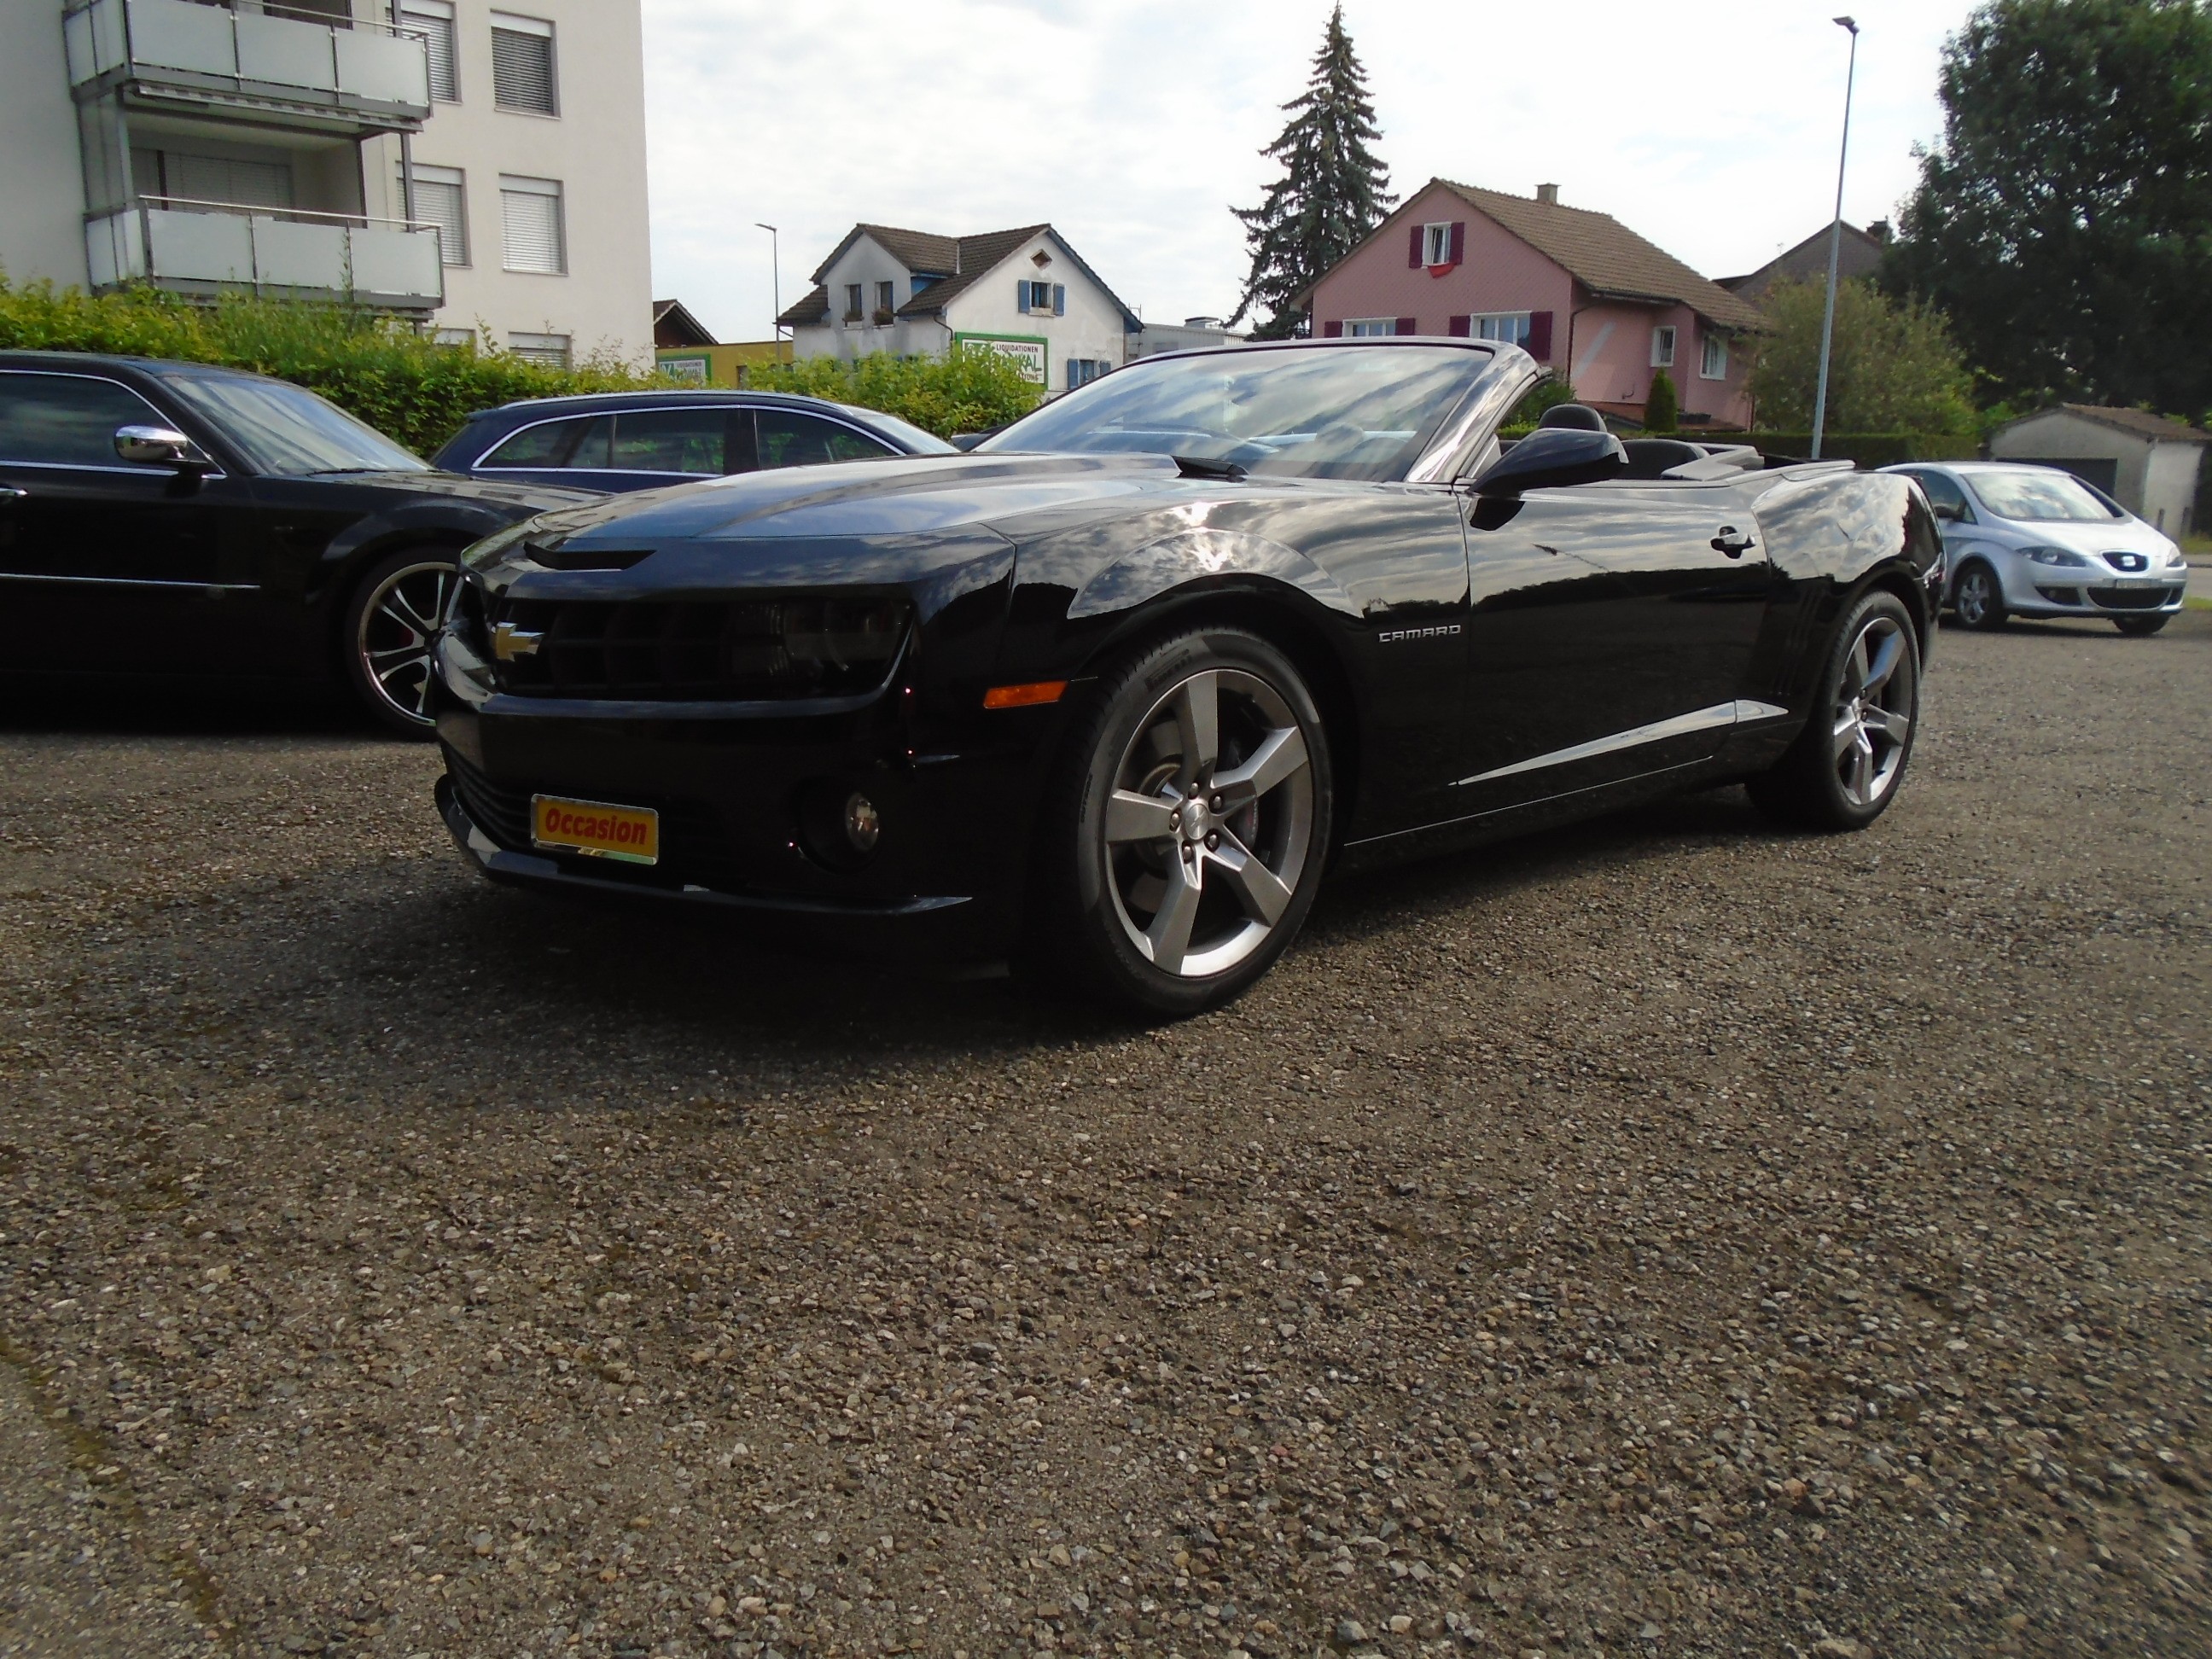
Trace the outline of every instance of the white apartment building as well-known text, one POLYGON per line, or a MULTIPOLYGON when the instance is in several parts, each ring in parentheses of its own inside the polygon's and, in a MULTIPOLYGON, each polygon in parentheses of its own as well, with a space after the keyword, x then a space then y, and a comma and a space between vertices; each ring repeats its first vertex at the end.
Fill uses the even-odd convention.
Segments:
POLYGON ((14 283, 40 279, 100 290, 138 282, 196 296, 234 289, 368 302, 456 337, 488 331, 494 344, 562 362, 601 352, 650 362, 651 308, 640 0, 0 0, 0 267, 14 283))
POLYGON ((1122 366, 1139 321, 1048 223, 961 238, 860 223, 813 273, 814 289, 779 319, 791 329, 797 356, 834 356, 851 359, 884 350, 898 355, 939 356, 956 342, 985 345, 1018 358, 1032 380, 1057 394, 1122 366))

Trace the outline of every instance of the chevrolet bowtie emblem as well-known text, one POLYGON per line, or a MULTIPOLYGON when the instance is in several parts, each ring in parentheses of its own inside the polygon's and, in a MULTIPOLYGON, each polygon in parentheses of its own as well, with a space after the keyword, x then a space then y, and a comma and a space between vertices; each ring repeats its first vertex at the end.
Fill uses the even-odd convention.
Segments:
POLYGON ((530 632, 519 629, 512 623, 502 622, 495 626, 493 635, 494 655, 501 662, 511 661, 519 657, 535 654, 538 651, 544 637, 543 632, 530 632))

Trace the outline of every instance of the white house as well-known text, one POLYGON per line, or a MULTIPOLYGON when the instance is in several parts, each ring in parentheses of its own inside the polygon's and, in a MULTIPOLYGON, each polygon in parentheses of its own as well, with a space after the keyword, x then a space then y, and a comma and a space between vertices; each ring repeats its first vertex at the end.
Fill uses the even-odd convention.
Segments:
POLYGON ((552 362, 601 349, 646 362, 653 344, 640 0, 4 0, 0 51, 0 264, 12 283, 39 279, 101 291, 141 283, 195 298, 228 291, 362 301, 454 337, 488 328, 495 344, 552 362))
POLYGON ((1031 380, 1055 393, 1085 384, 1126 362, 1140 322, 1048 223, 960 238, 866 223, 856 225, 811 276, 816 287, 778 319, 792 330, 796 356, 855 358, 883 350, 902 356, 939 356, 955 343, 983 344, 1020 359, 1031 380))
POLYGON ((2066 404, 2018 419, 1998 429, 1989 441, 1993 459, 2034 462, 2063 468, 2115 497, 2125 507, 2176 539, 2192 532, 2200 460, 2212 434, 2168 417, 2138 410, 2066 404))

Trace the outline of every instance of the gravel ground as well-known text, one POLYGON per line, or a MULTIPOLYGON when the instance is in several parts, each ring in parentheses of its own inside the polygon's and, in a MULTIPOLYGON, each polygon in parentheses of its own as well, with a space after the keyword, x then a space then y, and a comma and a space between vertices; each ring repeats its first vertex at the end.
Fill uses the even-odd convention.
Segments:
POLYGON ((1141 1032, 995 984, 920 984, 743 951, 720 935, 492 890, 459 867, 428 805, 434 759, 286 706, 166 722, 15 700, 0 738, 0 1650, 474 1655, 1176 1654, 2203 1654, 2209 1646, 2207 895, 2212 617, 2191 612, 2153 641, 2057 625, 1942 639, 1914 778, 1874 831, 1837 840, 1778 835, 1732 790, 1333 890, 1299 951, 1239 1006, 1176 1028, 1141 1032))

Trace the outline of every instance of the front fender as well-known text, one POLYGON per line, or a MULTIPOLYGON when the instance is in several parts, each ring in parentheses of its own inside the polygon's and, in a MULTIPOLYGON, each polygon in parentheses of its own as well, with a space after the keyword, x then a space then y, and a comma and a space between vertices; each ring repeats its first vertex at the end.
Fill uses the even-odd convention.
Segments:
POLYGON ((1297 550, 1257 535, 1233 531, 1197 528, 1165 537, 1124 556, 1096 572, 1076 593, 1066 613, 1071 620, 1132 611, 1180 586, 1223 577, 1265 578, 1296 589, 1325 609, 1357 621, 1359 609, 1337 580, 1297 550))

